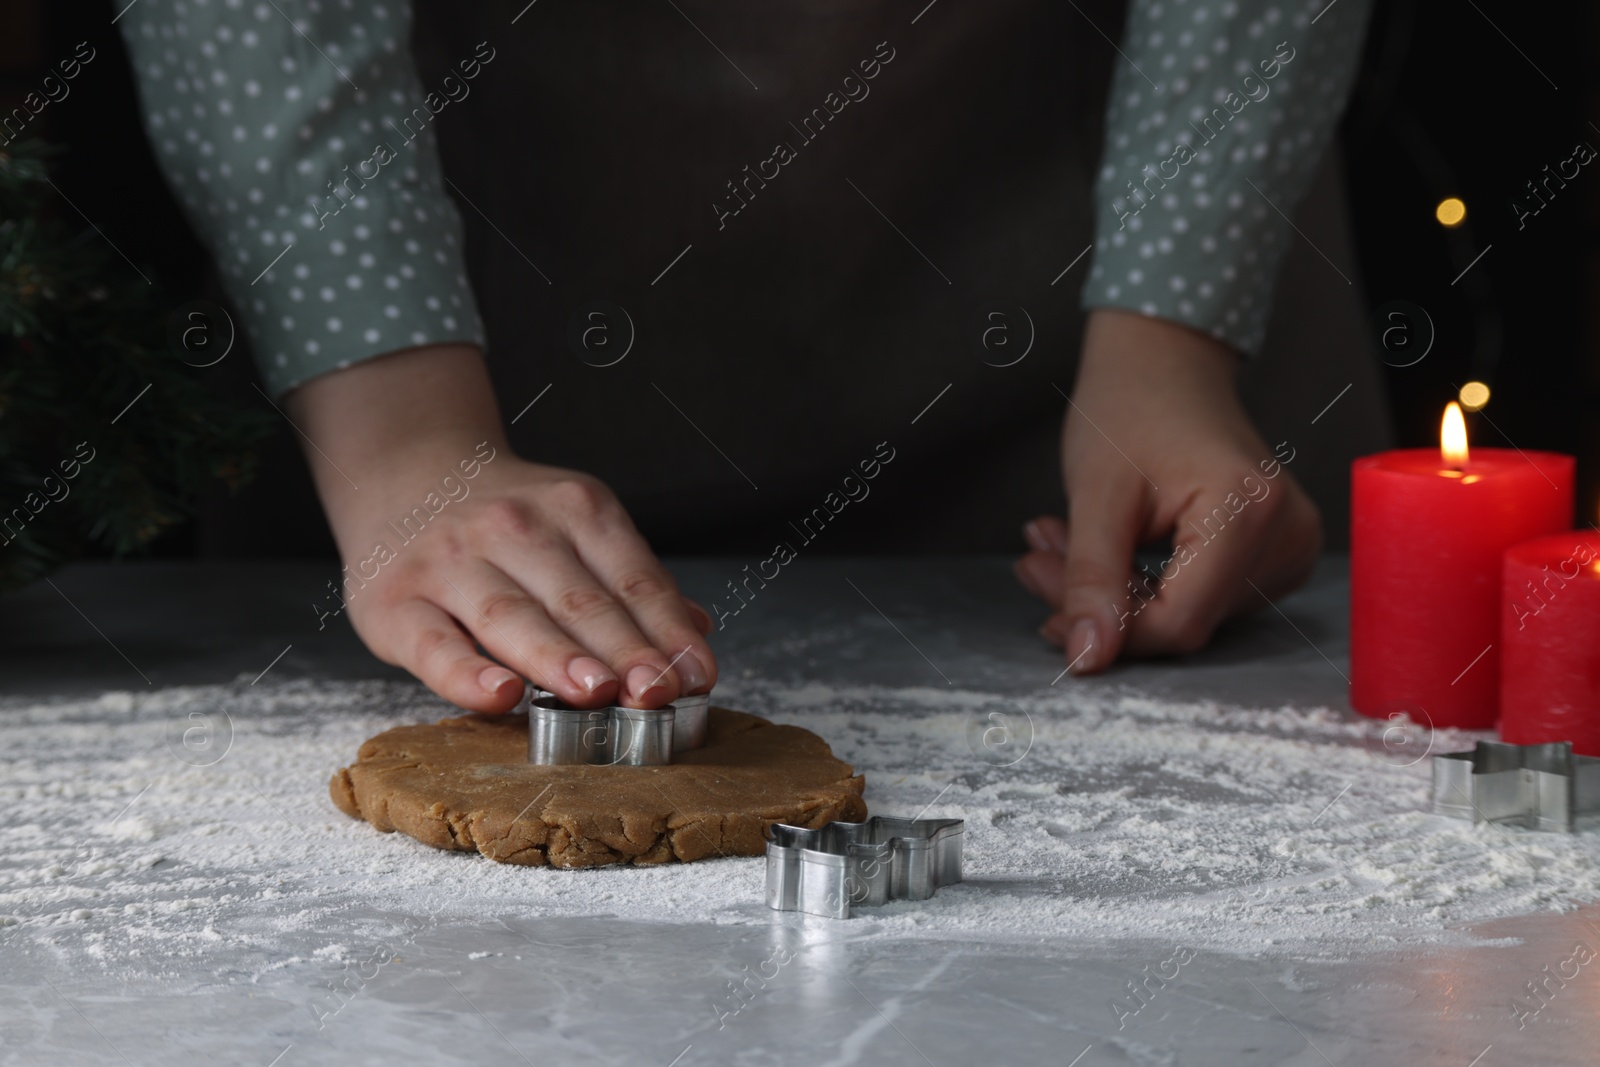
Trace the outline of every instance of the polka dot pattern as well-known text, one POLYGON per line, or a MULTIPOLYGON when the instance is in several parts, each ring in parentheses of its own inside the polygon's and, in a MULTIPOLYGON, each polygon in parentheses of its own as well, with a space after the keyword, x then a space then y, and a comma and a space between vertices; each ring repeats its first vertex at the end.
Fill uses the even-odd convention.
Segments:
POLYGON ((412 118, 429 114, 407 45, 411 32, 410 1, 309 0, 288 9, 295 22, 263 0, 175 0, 134 5, 119 21, 140 86, 146 128, 167 178, 213 255, 271 391, 277 396, 315 376, 400 348, 443 342, 484 343, 483 330, 464 271, 460 217, 444 191, 433 125, 412 118))
POLYGON ((1369 0, 1343 0, 1330 8, 1324 0, 1138 0, 1131 7, 1122 47, 1129 61, 1118 60, 1106 116, 1106 141, 1096 190, 1097 236, 1082 299, 1085 307, 1117 307, 1184 323, 1251 354, 1263 341, 1279 263, 1291 240, 1300 240, 1287 219, 1306 192, 1331 138, 1353 81, 1371 5, 1369 0))

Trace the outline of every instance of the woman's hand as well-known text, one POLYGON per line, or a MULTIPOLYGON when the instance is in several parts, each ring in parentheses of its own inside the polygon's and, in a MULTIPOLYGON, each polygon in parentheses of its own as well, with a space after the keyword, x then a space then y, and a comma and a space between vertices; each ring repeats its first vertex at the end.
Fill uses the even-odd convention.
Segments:
POLYGON ((475 347, 437 346, 387 355, 313 380, 290 395, 289 411, 307 440, 308 458, 347 569, 344 593, 355 630, 381 660, 407 668, 445 700, 474 711, 497 712, 514 708, 524 691, 519 673, 573 705, 658 707, 682 694, 706 692, 715 682, 716 662, 705 639, 712 623, 705 611, 683 597, 611 491, 589 475, 522 461, 508 449, 482 358, 475 347))
POLYGON ((1190 653, 1202 647, 1225 618, 1261 607, 1307 579, 1323 542, 1319 512, 1285 467, 1294 458, 1291 441, 1270 450, 1256 432, 1240 403, 1234 383, 1237 358, 1231 348, 1178 324, 1111 309, 1096 309, 1089 317, 1077 380, 1062 434, 1062 459, 1070 522, 1046 515, 1023 529, 1030 548, 1014 568, 1021 583, 1055 609, 1040 632, 1063 650, 1074 673, 1101 671, 1123 653, 1142 656, 1190 653), (1173 552, 1148 582, 1134 580, 1133 559, 1136 546, 1172 536, 1173 552))

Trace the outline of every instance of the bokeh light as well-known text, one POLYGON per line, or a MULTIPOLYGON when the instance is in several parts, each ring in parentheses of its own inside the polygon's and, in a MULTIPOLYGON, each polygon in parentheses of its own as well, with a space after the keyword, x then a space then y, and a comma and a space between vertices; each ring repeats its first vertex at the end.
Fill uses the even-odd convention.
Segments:
POLYGON ((1476 381, 1469 381, 1461 387, 1458 394, 1461 405, 1468 411, 1477 411, 1487 405, 1492 392, 1486 384, 1476 381))
POLYGON ((1438 221, 1446 227, 1455 227, 1463 221, 1466 215, 1466 207, 1463 201, 1458 198, 1451 197, 1443 200, 1437 205, 1435 213, 1438 221))

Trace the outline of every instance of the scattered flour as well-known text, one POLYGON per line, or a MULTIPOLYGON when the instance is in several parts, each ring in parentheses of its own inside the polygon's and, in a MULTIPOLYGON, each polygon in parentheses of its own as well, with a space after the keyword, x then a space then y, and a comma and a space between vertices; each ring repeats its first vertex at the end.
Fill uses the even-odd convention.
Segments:
MULTIPOLYGON (((1600 900, 1600 837, 1477 827, 1427 814, 1429 762, 1422 753, 1469 748, 1473 735, 1425 732, 1322 708, 1259 709, 1157 701, 1133 693, 1089 695, 1067 686, 1016 699, 945 689, 792 687, 747 677, 719 689, 720 701, 815 730, 868 777, 867 800, 876 813, 964 817, 967 882, 921 904, 897 903, 853 921, 852 936, 1074 942, 1159 938, 1226 951, 1363 949, 1472 940, 1467 923, 1600 900)), ((305 958, 340 960, 376 928, 570 914, 661 922, 766 923, 760 859, 575 871, 501 866, 475 855, 444 853, 344 817, 327 801, 326 780, 367 737, 392 725, 439 717, 451 711, 416 685, 295 681, 275 685, 186 688, 41 703, 0 701, 0 947, 97 961, 109 975, 192 976, 228 947, 228 972, 266 973, 305 958), (286 958, 289 945, 324 945, 286 958)))

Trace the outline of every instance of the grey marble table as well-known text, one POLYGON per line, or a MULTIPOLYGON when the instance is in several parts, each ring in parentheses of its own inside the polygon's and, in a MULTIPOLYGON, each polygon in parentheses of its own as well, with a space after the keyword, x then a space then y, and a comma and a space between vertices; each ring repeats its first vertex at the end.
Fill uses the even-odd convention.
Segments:
MULTIPOLYGON (((295 1004, 326 989, 327 974, 311 966, 283 967, 269 984, 232 982, 226 947, 174 966, 158 987, 120 988, 74 958, 34 950, 0 924, 0 1064, 203 1062, 285 1067, 298 1063, 355 1063, 899 1064, 1214 1065, 1398 1063, 1452 1067, 1600 1061, 1600 977, 1586 971, 1562 985, 1532 1025, 1519 1029, 1506 1007, 1526 983, 1588 941, 1600 907, 1506 917, 1474 932, 1494 944, 1397 946, 1371 951, 1208 953, 1196 958, 1136 1022, 1119 1030, 1106 998, 1171 947, 1127 938, 1010 940, 863 937, 863 925, 806 926, 785 915, 753 923, 645 923, 519 914, 415 927, 398 959, 384 961, 340 1014, 320 1029, 295 1004), (732 1020, 719 1023, 706 994, 782 948, 794 961, 732 1020)), ((371 659, 342 622, 319 631, 311 602, 331 571, 310 564, 82 564, 5 601, 0 617, 0 673, 7 697, 77 697, 109 689, 226 684, 270 670, 269 678, 402 678, 371 659)), ((1003 560, 801 559, 716 640, 723 665, 801 684, 954 685, 1001 694, 1035 692, 1060 673, 1060 659, 1032 634, 1040 612, 1014 585, 1003 560)), ((1328 559, 1308 589, 1226 630, 1208 651, 1181 661, 1128 666, 1081 685, 1248 706, 1345 706, 1345 563, 1328 559)), ((709 604, 745 561, 685 560, 674 565, 688 592, 709 604)), ((287 959, 309 957, 314 939, 288 939, 263 951, 287 959)), ((6 819, 27 818, 19 797, 6 819)))

